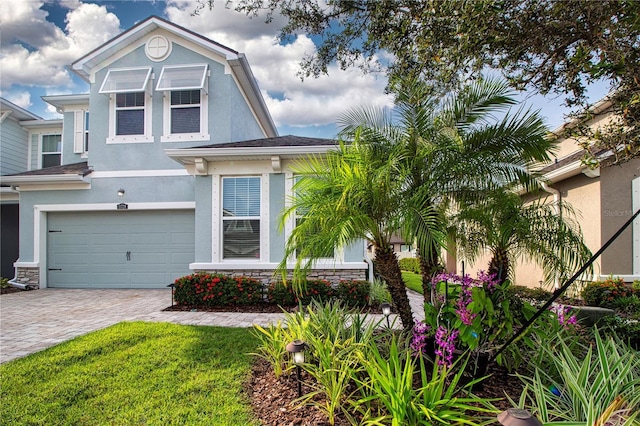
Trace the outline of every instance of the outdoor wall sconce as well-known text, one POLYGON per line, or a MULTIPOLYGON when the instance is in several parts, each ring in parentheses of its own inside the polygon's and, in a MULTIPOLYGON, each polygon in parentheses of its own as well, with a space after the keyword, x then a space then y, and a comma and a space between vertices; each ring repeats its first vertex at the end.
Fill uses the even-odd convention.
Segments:
POLYGON ((291 354, 292 354, 293 360, 296 365, 296 369, 298 386, 298 398, 302 397, 301 378, 301 364, 303 364, 305 360, 304 352, 307 348, 307 344, 301 340, 295 340, 286 346, 286 350, 291 354))
POLYGON ((117 195, 120 197, 123 197, 125 194, 125 190, 121 188, 117 191, 117 195))
POLYGON ((385 302, 380 305, 383 315, 386 317, 387 327, 389 329, 390 329, 389 316, 391 313, 392 305, 388 303, 385 302))
POLYGON ((503 425, 508 426, 542 426, 542 423, 527 410, 514 408, 511 408, 499 414, 497 417, 498 422, 503 425))
POLYGON ((174 292, 175 284, 173 283, 170 284, 166 286, 170 288, 171 288, 171 307, 175 306, 174 305, 174 292))

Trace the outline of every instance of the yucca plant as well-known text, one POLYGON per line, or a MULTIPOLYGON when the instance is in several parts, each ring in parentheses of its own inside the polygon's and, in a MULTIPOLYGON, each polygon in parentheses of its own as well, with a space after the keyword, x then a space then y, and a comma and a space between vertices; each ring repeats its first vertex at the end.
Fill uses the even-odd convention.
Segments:
POLYGON ((638 425, 640 409, 640 354, 613 336, 602 337, 596 329, 594 336, 595 344, 585 349, 584 356, 574 354, 575 350, 558 334, 556 347, 550 348, 546 345, 541 345, 542 357, 536 357, 552 363, 552 369, 536 367, 532 376, 519 376, 525 385, 517 406, 528 408, 546 424, 566 424, 592 426, 617 425, 638 425), (549 374, 553 370, 557 374, 549 374))
POLYGON ((481 380, 475 380, 464 385, 460 383, 468 357, 461 358, 451 369, 443 368, 436 361, 429 376, 423 358, 413 359, 410 351, 401 348, 398 338, 394 336, 391 340, 387 356, 383 355, 377 345, 368 345, 361 360, 367 375, 358 381, 362 394, 361 398, 353 403, 365 416, 362 424, 371 425, 453 425, 457 424, 476 425, 490 424, 498 411, 489 400, 479 398, 469 392, 470 388, 481 380), (418 367, 420 372, 421 386, 414 389, 413 379, 418 367))
POLYGON ((253 333, 259 340, 259 344, 256 352, 251 354, 262 358, 269 362, 273 370, 276 377, 280 377, 284 371, 286 348, 287 341, 280 320, 276 325, 272 324, 267 327, 262 327, 258 325, 254 325, 253 333))

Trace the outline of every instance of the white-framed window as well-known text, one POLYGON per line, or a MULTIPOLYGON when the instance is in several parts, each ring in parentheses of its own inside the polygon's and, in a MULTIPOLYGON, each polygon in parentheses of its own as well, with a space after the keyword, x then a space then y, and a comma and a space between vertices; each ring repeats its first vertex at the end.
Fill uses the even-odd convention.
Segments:
POLYGON ((161 138, 161 142, 173 142, 199 140, 209 140, 208 127, 208 101, 207 86, 208 66, 204 64, 169 66, 163 67, 155 90, 164 92, 163 109, 163 134, 161 138))
POLYGON ((222 177, 222 259, 248 259, 259 260, 261 255, 261 178, 257 176, 244 176, 240 177, 222 177))
POLYGON ((130 143, 153 142, 151 131, 151 94, 149 90, 149 82, 151 78, 151 67, 112 69, 108 71, 100 89, 99 93, 108 95, 110 99, 109 137, 106 143, 130 143))
POLYGON ((42 135, 41 142, 41 168, 57 166, 61 165, 62 145, 62 138, 61 134, 48 134, 42 135))
POLYGON ((403 244, 401 244, 400 247, 400 252, 411 252, 413 249, 411 245, 403 244))

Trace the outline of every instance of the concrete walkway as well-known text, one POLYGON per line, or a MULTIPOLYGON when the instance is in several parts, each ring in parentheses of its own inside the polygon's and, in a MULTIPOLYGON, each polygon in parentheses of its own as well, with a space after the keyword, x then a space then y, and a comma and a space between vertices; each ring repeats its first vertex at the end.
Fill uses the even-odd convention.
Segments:
MULTIPOLYGON (((46 289, 40 290, 0 295, 0 363, 22 357, 84 334, 124 321, 170 322, 179 324, 220 326, 229 327, 250 327, 255 324, 265 326, 284 319, 284 314, 276 313, 187 312, 173 311, 162 311, 171 304, 171 293, 169 289, 117 290, 60 289, 46 289)), ((423 313, 420 294, 407 290, 415 317, 420 317, 423 313)), ((399 325, 399 319, 394 322, 399 325)))

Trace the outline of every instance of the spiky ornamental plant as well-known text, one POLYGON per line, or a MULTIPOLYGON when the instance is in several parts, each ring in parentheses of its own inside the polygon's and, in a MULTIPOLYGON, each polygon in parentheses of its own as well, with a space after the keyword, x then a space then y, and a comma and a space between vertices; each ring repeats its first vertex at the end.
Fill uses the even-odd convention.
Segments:
POLYGON ((355 132, 351 144, 342 143, 323 157, 313 156, 299 162, 292 169, 298 178, 293 187, 295 195, 282 213, 280 222, 282 228, 289 215, 304 213, 304 218, 293 230, 286 244, 284 258, 278 269, 286 276, 288 260, 295 258, 293 285, 299 286, 306 273, 322 252, 342 250, 350 244, 366 238, 375 245, 375 262, 379 273, 386 281, 395 307, 405 328, 412 327, 413 321, 411 309, 395 253, 390 248, 390 239, 393 232, 398 229, 403 221, 404 204, 403 189, 405 180, 401 166, 403 151, 389 139, 369 129, 363 128, 355 132))
POLYGON ((516 102, 506 84, 497 80, 481 80, 470 84, 461 90, 442 99, 433 96, 429 87, 422 80, 395 80, 393 87, 396 98, 396 106, 392 112, 365 109, 352 111, 338 124, 343 128, 341 135, 349 139, 358 130, 364 128, 398 144, 404 152, 399 165, 406 180, 402 189, 405 200, 403 216, 405 220, 398 225, 406 241, 416 241, 421 262, 425 302, 430 302, 430 281, 439 267, 441 251, 446 241, 446 219, 452 210, 463 208, 467 203, 482 199, 486 191, 510 183, 517 182, 528 187, 536 180, 528 171, 528 166, 537 161, 548 161, 553 142, 545 138, 546 129, 538 113, 520 110, 514 113, 509 110, 516 102), (504 113, 502 120, 495 117, 504 113))

